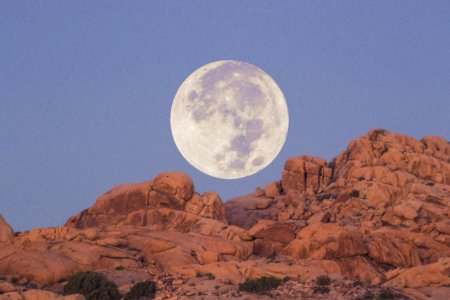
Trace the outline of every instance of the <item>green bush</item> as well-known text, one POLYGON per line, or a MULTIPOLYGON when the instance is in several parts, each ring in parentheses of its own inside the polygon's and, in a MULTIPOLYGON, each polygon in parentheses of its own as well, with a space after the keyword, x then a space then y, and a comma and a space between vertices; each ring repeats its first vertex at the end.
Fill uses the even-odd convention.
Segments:
POLYGON ((64 295, 77 294, 81 294, 86 297, 87 300, 119 300, 121 297, 116 285, 112 282, 107 279, 103 274, 94 272, 78 272, 71 277, 68 282, 64 287, 64 295))
POLYGON ((127 300, 136 300, 141 298, 144 297, 147 299, 152 299, 154 296, 156 292, 156 284, 152 281, 149 280, 135 284, 125 296, 124 299, 127 300))
POLYGON ((331 280, 329 276, 327 275, 321 275, 317 277, 315 281, 316 285, 323 286, 328 286, 331 282, 331 280))
POLYGON ((269 290, 275 289, 283 283, 283 280, 273 277, 271 277, 265 276, 255 280, 249 279, 239 285, 239 289, 237 290, 241 291, 259 294, 267 294, 269 290))
POLYGON ((121 265, 117 266, 116 265, 115 270, 125 270, 125 267, 121 265))

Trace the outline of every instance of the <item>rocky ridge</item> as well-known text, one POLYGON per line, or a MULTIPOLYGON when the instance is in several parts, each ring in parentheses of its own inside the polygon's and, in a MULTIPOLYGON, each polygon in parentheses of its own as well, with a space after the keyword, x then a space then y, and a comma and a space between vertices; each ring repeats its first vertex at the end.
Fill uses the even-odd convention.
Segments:
POLYGON ((279 181, 272 182, 250 194, 223 203, 216 193, 208 192, 201 195, 195 192, 192 179, 185 174, 169 172, 161 173, 152 180, 137 184, 121 185, 101 195, 93 206, 70 218, 64 226, 33 230, 15 234, 0 216, 0 275, 13 276, 33 285, 0 294, 1 300, 11 293, 24 300, 24 289, 40 292, 36 289, 59 292, 64 281, 77 271, 97 270, 104 273, 118 284, 123 293, 130 288, 131 283, 150 278, 159 280, 157 298, 189 297, 211 299, 219 298, 238 298, 244 295, 236 292, 236 285, 247 278, 258 278, 262 276, 289 277, 289 281, 275 292, 286 299, 302 296, 316 298, 320 297, 309 294, 308 285, 321 275, 327 274, 334 280, 330 293, 320 296, 325 299, 353 299, 370 289, 389 288, 401 295, 415 299, 444 299, 450 292, 450 143, 440 137, 426 137, 419 141, 408 136, 377 129, 351 141, 346 149, 330 162, 307 155, 289 158, 286 162, 279 181), (353 287, 347 286, 349 281, 363 284, 353 287), (171 278, 170 287, 164 278, 171 278))

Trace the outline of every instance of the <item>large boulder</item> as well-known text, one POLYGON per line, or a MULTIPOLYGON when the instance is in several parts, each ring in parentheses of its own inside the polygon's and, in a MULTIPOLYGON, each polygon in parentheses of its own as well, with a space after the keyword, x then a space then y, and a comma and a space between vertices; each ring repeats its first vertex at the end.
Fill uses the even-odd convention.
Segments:
POLYGON ((367 244, 368 256, 375 261, 382 264, 386 264, 398 267, 413 267, 421 264, 418 248, 411 242, 404 241, 398 237, 394 238, 389 238, 382 234, 373 234, 367 244))
POLYGON ((295 239, 296 232, 296 228, 295 224, 289 223, 285 223, 277 222, 269 220, 260 220, 256 225, 251 228, 248 232, 255 240, 254 254, 265 257, 271 257, 275 255, 280 253, 291 241, 295 239))
POLYGON ((217 193, 213 192, 207 192, 200 196, 196 193, 187 201, 184 210, 186 212, 195 214, 203 217, 215 219, 219 220, 225 223, 229 223, 228 222, 225 215, 225 208, 220 197, 217 193))
POLYGON ((96 203, 90 208, 71 218, 67 221, 66 226, 83 229, 85 228, 98 227, 104 228, 113 225, 122 225, 147 226, 147 212, 161 208, 165 208, 178 211, 183 211, 203 217, 215 219, 227 223, 224 206, 219 196, 213 192, 208 192, 201 195, 194 192, 194 186, 190 177, 183 173, 167 172, 159 174, 152 180, 136 184, 124 184, 114 188, 97 198, 96 203))
POLYGON ((299 231, 296 239, 289 243, 286 249, 286 254, 298 258, 323 259, 343 258, 366 254, 367 250, 361 237, 358 231, 349 228, 345 228, 333 223, 313 223, 299 231))
POLYGON ((282 188, 284 192, 293 191, 315 193, 325 188, 330 182, 333 175, 333 169, 327 166, 324 159, 312 157, 313 156, 304 155, 293 158, 290 158, 286 161, 284 169, 282 173, 282 188))
POLYGON ((435 287, 447 286, 450 285, 450 258, 441 258, 438 262, 426 265, 413 267, 414 268, 393 270, 389 275, 392 278, 383 285, 387 286, 398 287, 412 288, 435 287))
POLYGON ((249 194, 224 202, 226 218, 230 224, 246 229, 249 229, 263 219, 269 220, 276 219, 277 212, 274 206, 274 199, 266 197, 258 196, 254 194, 249 194))
POLYGON ((183 173, 169 172, 164 172, 157 175, 154 180, 153 190, 160 193, 168 195, 175 198, 177 200, 180 207, 184 207, 184 203, 191 198, 194 192, 194 186, 191 177, 183 173))

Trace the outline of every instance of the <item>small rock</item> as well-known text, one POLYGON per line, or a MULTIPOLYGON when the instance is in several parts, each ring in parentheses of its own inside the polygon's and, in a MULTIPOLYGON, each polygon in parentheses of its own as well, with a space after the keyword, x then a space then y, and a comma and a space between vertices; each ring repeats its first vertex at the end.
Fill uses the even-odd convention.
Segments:
POLYGON ((307 221, 308 224, 319 223, 328 223, 330 219, 331 215, 330 212, 326 211, 327 212, 321 212, 317 213, 310 217, 307 221))
POLYGON ((254 196, 257 197, 261 197, 265 195, 265 191, 259 187, 257 187, 254 193, 254 196))
POLYGON ((3 293, 13 292, 17 291, 16 287, 12 284, 8 282, 1 282, 0 285, 0 294, 3 293))
POLYGON ((193 289, 187 291, 183 294, 186 296, 192 296, 196 295, 196 291, 193 289))
POLYGON ((436 229, 441 233, 447 234, 450 235, 450 221, 448 220, 446 221, 442 221, 437 223, 436 225, 436 229))
POLYGON ((90 228, 85 230, 84 229, 84 234, 86 238, 87 239, 92 241, 96 239, 97 239, 98 235, 98 230, 95 228, 90 228))
POLYGON ((418 216, 418 212, 414 208, 409 205, 405 203, 398 205, 393 208, 393 213, 398 216, 401 217, 405 218, 409 220, 413 220, 418 216))
POLYGON ((274 181, 266 185, 264 189, 265 196, 270 198, 274 198, 280 195, 280 186, 278 182, 274 181))
POLYGON ((272 198, 261 198, 256 201, 256 209, 265 209, 269 207, 273 201, 272 198))

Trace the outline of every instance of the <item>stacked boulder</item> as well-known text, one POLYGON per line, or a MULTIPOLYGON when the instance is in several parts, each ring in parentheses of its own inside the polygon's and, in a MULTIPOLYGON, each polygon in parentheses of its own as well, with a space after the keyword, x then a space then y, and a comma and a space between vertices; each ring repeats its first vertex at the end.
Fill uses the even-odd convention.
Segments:
POLYGON ((450 143, 440 137, 426 137, 419 141, 402 134, 397 134, 381 129, 376 129, 350 142, 347 148, 329 163, 323 159, 305 155, 287 159, 280 182, 274 182, 250 195, 234 199, 225 203, 227 217, 231 224, 242 224, 242 220, 252 220, 248 227, 255 240, 255 254, 269 257, 280 254, 300 259, 332 260, 338 263, 344 272, 352 270, 350 276, 375 283, 388 282, 411 282, 422 265, 436 264, 434 268, 444 272, 445 259, 450 257, 450 143), (408 270, 408 279, 394 279, 402 273, 399 269, 408 270), (258 205, 258 201, 269 204, 264 206, 258 205), (283 234, 279 233, 279 228, 283 228, 283 234))
POLYGON ((146 226, 154 219, 155 211, 167 209, 193 214, 197 216, 214 219, 224 223, 227 223, 223 204, 219 196, 214 192, 207 192, 202 195, 194 192, 194 186, 191 178, 187 175, 182 173, 168 172, 158 174, 153 180, 137 184, 120 185, 100 196, 92 207, 69 219, 66 226, 82 229, 92 227, 104 227, 112 225, 123 225, 146 226))
POLYGON ((316 158, 308 155, 304 155, 293 158, 290 158, 286 161, 284 169, 282 172, 282 187, 284 192, 294 191, 309 194, 314 194, 323 190, 330 182, 333 176, 333 168, 327 165, 325 160, 320 158, 316 158))
POLYGON ((414 293, 447 294, 450 272, 450 143, 439 137, 426 137, 419 141, 401 134, 375 129, 349 143, 348 148, 328 163, 323 159, 305 155, 287 159, 280 180, 271 182, 252 193, 223 203, 215 192, 197 193, 190 177, 183 173, 165 172, 146 182, 118 186, 98 197, 94 205, 69 219, 65 226, 31 230, 16 235, 0 215, 0 274, 14 274, 44 284, 56 282, 78 271, 126 269, 134 280, 143 274, 154 277, 163 274, 175 274, 195 279, 207 274, 208 278, 216 278, 221 284, 242 282, 246 278, 257 278, 263 276, 290 277, 307 282, 327 273, 334 279, 348 278, 399 289, 406 293, 412 287, 414 293))

